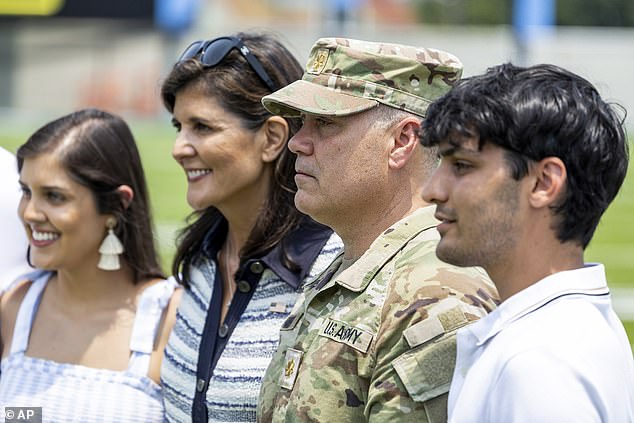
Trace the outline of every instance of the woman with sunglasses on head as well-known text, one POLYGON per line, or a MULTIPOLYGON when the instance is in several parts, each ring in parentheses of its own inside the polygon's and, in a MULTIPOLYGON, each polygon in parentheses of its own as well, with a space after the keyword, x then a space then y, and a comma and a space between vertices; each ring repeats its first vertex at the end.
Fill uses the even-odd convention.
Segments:
POLYGON ((176 303, 181 290, 174 294, 176 283, 163 277, 155 250, 147 189, 142 166, 132 133, 121 118, 98 110, 86 109, 61 117, 39 128, 17 152, 19 178, 22 194, 18 210, 29 240, 29 259, 36 270, 4 294, 0 300, 2 356, 0 382, 0 405, 16 407, 41 407, 41 419, 46 422, 78 421, 83 422, 157 422, 163 420, 164 412, 159 373, 165 345, 175 317, 176 303))
POLYGON ((340 239, 330 230, 297 211, 294 205, 294 157, 285 146, 300 124, 268 113, 261 104, 262 97, 300 78, 303 73, 298 62, 273 36, 262 34, 241 33, 234 36, 194 42, 185 51, 163 83, 162 99, 178 132, 172 154, 184 170, 188 181, 187 201, 194 210, 189 225, 181 233, 172 271, 185 288, 160 375, 165 394, 167 421, 254 421, 261 380, 278 343, 280 327, 291 311, 304 281, 326 268, 341 247, 340 239))

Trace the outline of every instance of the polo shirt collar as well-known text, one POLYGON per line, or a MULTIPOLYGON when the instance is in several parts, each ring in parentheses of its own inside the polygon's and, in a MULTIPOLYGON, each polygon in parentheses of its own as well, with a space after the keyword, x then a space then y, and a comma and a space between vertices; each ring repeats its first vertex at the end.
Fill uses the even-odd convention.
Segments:
POLYGON ((586 295, 590 297, 604 296, 609 295, 605 274, 604 265, 597 263, 588 263, 582 268, 559 272, 548 276, 534 284, 515 294, 503 302, 492 313, 464 329, 477 338, 477 345, 479 346, 485 343, 514 322, 555 300, 566 295, 586 295))

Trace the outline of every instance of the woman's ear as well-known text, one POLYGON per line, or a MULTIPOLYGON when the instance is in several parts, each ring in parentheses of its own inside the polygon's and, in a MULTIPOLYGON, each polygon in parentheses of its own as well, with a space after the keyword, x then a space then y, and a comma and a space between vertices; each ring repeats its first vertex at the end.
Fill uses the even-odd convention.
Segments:
POLYGON ((391 168, 398 169, 403 168, 412 156, 419 142, 418 132, 420 128, 420 122, 418 119, 411 117, 407 117, 394 127, 392 132, 393 140, 389 154, 389 164, 391 168))
POLYGON ((132 188, 127 185, 122 185, 117 188, 117 192, 118 192, 121 199, 121 202, 123 206, 123 209, 127 209, 130 205, 133 199, 134 195, 132 188))
POLYGON ((280 154, 286 146, 289 135, 289 127, 287 121, 280 116, 270 116, 265 122, 261 129, 261 133, 264 138, 262 146, 262 161, 268 163, 273 162, 280 154))

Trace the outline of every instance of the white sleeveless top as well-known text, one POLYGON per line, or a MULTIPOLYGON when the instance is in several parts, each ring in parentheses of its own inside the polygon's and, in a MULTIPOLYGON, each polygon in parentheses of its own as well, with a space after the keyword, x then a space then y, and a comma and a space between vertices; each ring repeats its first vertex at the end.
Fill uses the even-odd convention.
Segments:
POLYGON ((32 324, 44 289, 52 273, 46 272, 37 278, 30 287, 19 309, 9 355, 1 361, 0 386, 0 412, 5 407, 42 407, 42 422, 163 422, 164 412, 161 388, 147 376, 153 345, 163 310, 169 301, 176 285, 172 279, 157 283, 143 290, 137 309, 130 342, 131 357, 127 371, 92 368, 80 365, 58 363, 53 361, 25 356, 32 324))

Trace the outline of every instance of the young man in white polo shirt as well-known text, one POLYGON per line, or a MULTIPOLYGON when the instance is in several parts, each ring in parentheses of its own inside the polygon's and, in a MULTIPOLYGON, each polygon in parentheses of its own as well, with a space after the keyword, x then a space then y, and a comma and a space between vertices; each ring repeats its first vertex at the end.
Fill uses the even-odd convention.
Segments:
POLYGON ((584 252, 602 215, 619 190, 628 168, 628 149, 621 119, 587 80, 556 66, 544 65, 522 68, 508 64, 489 69, 485 74, 463 80, 428 109, 420 137, 424 146, 438 145, 442 161, 422 193, 426 201, 435 203, 441 238, 435 252, 442 261, 461 266, 482 266, 489 274, 499 291, 502 303, 493 313, 458 332, 457 362, 449 394, 449 420, 455 422, 634 422, 634 367, 632 353, 624 328, 613 310, 602 264, 584 263, 584 252))

